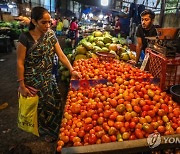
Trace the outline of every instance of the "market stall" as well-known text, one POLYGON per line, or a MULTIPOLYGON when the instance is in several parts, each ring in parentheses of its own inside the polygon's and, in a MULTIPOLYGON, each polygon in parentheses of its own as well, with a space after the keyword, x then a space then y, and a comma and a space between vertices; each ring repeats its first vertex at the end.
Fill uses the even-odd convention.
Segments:
POLYGON ((17 40, 18 40, 20 34, 23 32, 28 30, 28 28, 20 23, 19 21, 15 21, 7 22, 1 21, 0 24, 0 37, 1 41, 0 46, 1 49, 0 52, 12 52, 12 47, 16 47, 16 44, 13 43, 17 40))
POLYGON ((57 151, 63 153, 125 153, 140 152, 151 151, 153 147, 157 150, 172 148, 179 148, 178 144, 167 142, 169 138, 179 141, 180 134, 179 117, 180 113, 179 108, 179 104, 173 100, 171 96, 158 86, 159 82, 154 78, 152 74, 133 66, 126 61, 130 59, 128 46, 120 39, 116 38, 116 40, 106 32, 102 33, 102 32, 97 31, 80 42, 75 51, 75 60, 73 64, 74 69, 81 73, 81 80, 71 80, 70 86, 65 107, 59 135, 59 139, 57 143, 57 151), (160 141, 156 146, 152 147, 158 139, 160 141), (124 58, 123 54, 127 54, 126 58, 124 58), (166 139, 166 143, 162 141, 166 139))

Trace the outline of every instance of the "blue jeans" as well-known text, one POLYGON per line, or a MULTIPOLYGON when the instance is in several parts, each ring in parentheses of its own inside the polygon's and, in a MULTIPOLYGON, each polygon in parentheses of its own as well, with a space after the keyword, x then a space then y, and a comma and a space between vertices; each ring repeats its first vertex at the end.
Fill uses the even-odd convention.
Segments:
POLYGON ((140 61, 143 61, 145 56, 145 53, 143 49, 140 54, 140 61))

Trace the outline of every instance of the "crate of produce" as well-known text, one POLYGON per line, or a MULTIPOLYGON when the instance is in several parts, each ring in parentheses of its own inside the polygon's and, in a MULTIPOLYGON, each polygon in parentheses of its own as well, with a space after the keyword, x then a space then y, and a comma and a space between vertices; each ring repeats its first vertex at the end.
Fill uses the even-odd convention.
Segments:
POLYGON ((173 85, 180 84, 180 56, 176 56, 175 58, 170 58, 166 57, 161 54, 157 53, 151 49, 149 48, 147 48, 146 51, 150 54, 149 59, 149 71, 155 78, 159 78, 160 80, 159 85, 162 90, 167 90, 173 85))
POLYGON ((154 148, 158 149, 170 148, 174 148, 178 147, 180 134, 179 119, 179 105, 175 102, 173 102, 171 96, 161 90, 158 86, 147 81, 139 81, 139 78, 146 79, 152 75, 121 61, 113 59, 110 61, 102 61, 97 58, 91 58, 89 59, 81 59, 74 62, 73 65, 74 69, 81 74, 81 79, 79 82, 80 86, 74 89, 70 88, 68 93, 60 128, 59 137, 57 144, 57 152, 66 153, 130 153, 135 152, 150 151, 154 148), (101 79, 107 79, 109 82, 91 85, 91 80, 99 80, 101 79), (167 140, 172 143, 168 144, 167 140), (174 144, 177 140, 178 144, 174 144), (157 144, 154 143, 158 140, 157 144))

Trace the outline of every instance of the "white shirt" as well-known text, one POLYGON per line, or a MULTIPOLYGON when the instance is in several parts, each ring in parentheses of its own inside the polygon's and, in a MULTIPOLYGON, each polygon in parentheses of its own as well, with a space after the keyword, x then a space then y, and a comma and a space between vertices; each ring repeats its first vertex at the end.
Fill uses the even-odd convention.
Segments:
POLYGON ((66 18, 65 20, 64 18, 63 23, 64 28, 69 28, 69 22, 66 18))

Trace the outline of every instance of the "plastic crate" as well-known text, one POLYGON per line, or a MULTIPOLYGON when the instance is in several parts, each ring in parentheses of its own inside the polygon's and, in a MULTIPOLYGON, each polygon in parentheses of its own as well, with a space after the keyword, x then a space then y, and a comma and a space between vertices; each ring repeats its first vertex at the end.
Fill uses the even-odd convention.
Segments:
POLYGON ((162 90, 167 90, 173 85, 180 84, 180 56, 177 56, 174 58, 165 57, 164 55, 157 53, 153 50, 149 48, 147 48, 146 51, 147 52, 149 53, 149 72, 154 76, 152 77, 159 78, 160 80, 159 85, 162 90))

